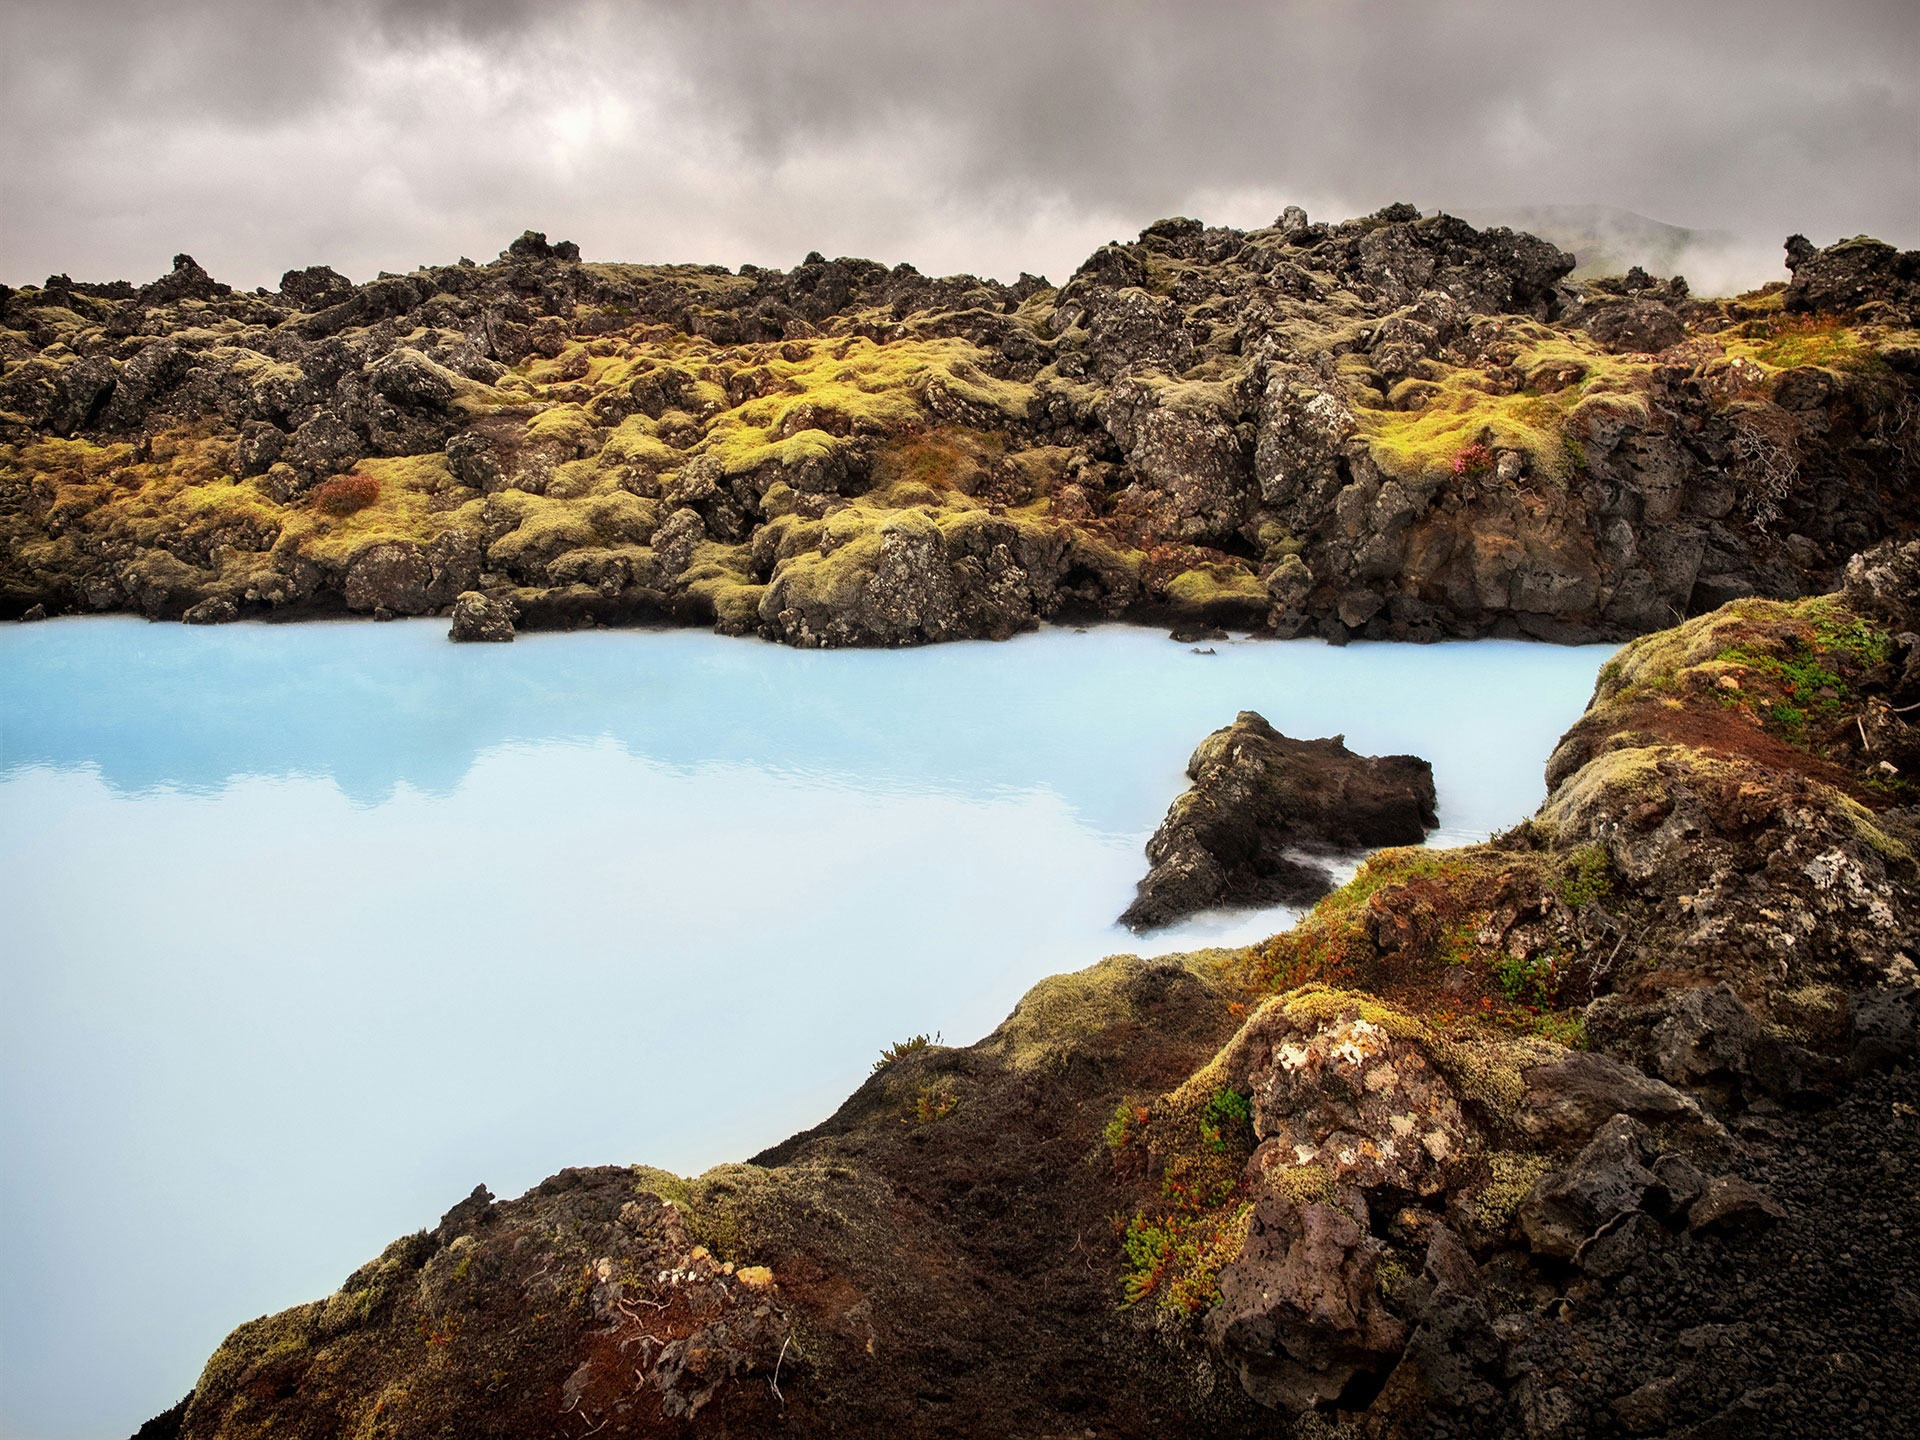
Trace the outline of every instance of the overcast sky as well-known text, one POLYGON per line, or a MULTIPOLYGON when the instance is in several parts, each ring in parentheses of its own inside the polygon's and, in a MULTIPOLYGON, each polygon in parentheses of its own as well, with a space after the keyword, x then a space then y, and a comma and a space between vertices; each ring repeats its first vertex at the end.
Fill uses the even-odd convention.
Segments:
POLYGON ((1613 205, 1677 225, 1728 232, 1745 265, 1770 270, 1790 230, 1824 242, 1859 231, 1920 245, 1920 5, 1913 0, 1586 0, 1293 0, 1289 3, 1130 3, 1126 0, 785 0, 471 0, 0 0, 0 280, 152 278, 182 249, 232 284, 273 286, 286 267, 326 262, 354 277, 495 253, 525 227, 578 241, 589 258, 792 265, 811 249, 1012 278, 1023 268, 1063 279, 1093 247, 1171 213, 1248 226, 1266 223, 1288 202, 1333 220, 1399 200, 1460 211, 1543 204, 1613 205))

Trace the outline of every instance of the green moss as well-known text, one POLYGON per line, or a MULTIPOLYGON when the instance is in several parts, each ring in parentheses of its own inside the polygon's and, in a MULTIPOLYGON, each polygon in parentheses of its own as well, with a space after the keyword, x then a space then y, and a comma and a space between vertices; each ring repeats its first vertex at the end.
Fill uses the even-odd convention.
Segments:
MULTIPOLYGON (((1115 955, 1085 969, 1044 979, 1030 989, 1003 1023, 980 1045, 1016 1070, 1048 1066, 1108 1029, 1133 1018, 1126 987, 1147 963, 1132 955, 1115 955)), ((1178 964, 1210 985, 1233 984, 1235 975, 1243 974, 1248 959, 1245 951, 1210 949, 1156 958, 1153 965, 1178 964)))
POLYGON ((317 1338, 326 1302, 312 1302, 236 1326, 205 1364, 195 1388, 196 1396, 230 1397, 248 1370, 281 1357, 296 1354, 311 1347, 317 1338))
POLYGON ((799 361, 771 357, 764 362, 781 383, 780 393, 764 395, 716 417, 699 449, 719 459, 728 474, 744 473, 775 462, 790 466, 833 449, 848 435, 898 433, 935 422, 940 415, 968 411, 1005 420, 1023 419, 1032 397, 1032 387, 994 378, 984 369, 985 355, 968 342, 957 339, 898 341, 883 346, 860 338, 814 349, 799 361))
POLYGON ((1871 811, 1850 797, 1836 796, 1838 809, 1851 826, 1855 834, 1888 864, 1910 871, 1916 863, 1914 853, 1908 845, 1888 834, 1877 823, 1871 811))
POLYGON ((1552 1167, 1547 1156, 1528 1152, 1494 1151, 1487 1156, 1491 1176, 1484 1186, 1467 1197, 1462 1206, 1470 1218, 1485 1234, 1500 1235, 1508 1229, 1516 1212, 1540 1177, 1552 1167))
POLYGON ((1211 562, 1176 574, 1165 586, 1167 600, 1185 608, 1204 610, 1222 603, 1259 606, 1269 603, 1267 592, 1257 576, 1243 565, 1211 562))
POLYGON ((693 1199, 689 1181, 670 1172, 650 1166, 636 1165, 629 1168, 633 1179, 635 1192, 651 1194, 684 1210, 692 1209, 693 1199))
POLYGON ((695 548, 689 565, 677 581, 687 594, 698 598, 711 607, 717 624, 730 633, 744 633, 757 625, 760 607, 769 586, 751 579, 751 558, 747 546, 729 546, 706 542, 695 548))
POLYGON ((592 417, 579 404, 566 404, 549 409, 528 421, 526 431, 529 438, 536 441, 558 442, 574 447, 577 452, 584 454, 598 449, 597 427, 592 417))
POLYGON ((1425 491, 1452 483, 1458 459, 1476 445, 1526 454, 1531 475, 1555 484, 1566 484, 1585 465, 1581 442, 1587 426, 1603 415, 1648 418, 1645 395, 1654 371, 1647 359, 1610 355, 1586 339, 1523 323, 1513 327, 1521 343, 1514 366, 1526 383, 1520 391, 1503 395, 1479 368, 1430 365, 1435 374, 1420 385, 1426 401, 1415 411, 1380 405, 1370 385, 1355 383, 1347 391, 1361 433, 1382 472, 1425 491))
POLYGON ((1589 1049, 1589 1040, 1583 1018, 1577 1014, 1544 1012, 1530 1018, 1526 1025, 1529 1032, 1546 1040, 1573 1050, 1589 1049))
POLYGON ((1775 370, 1814 367, 1857 373, 1884 368, 1875 353, 1872 341, 1862 335, 1858 326, 1839 316, 1772 314, 1749 320, 1721 338, 1729 355, 1747 358, 1775 370))
POLYGON ((1613 889, 1611 859, 1605 845, 1589 844, 1577 848, 1565 859, 1556 889, 1561 899, 1568 905, 1577 908, 1609 895, 1613 889))
POLYGON ((1539 819, 1555 836, 1577 843, 1587 839, 1593 819, 1640 801, 1660 799, 1667 793, 1661 766, 1685 762, 1688 756, 1674 746, 1624 746, 1595 756, 1556 789, 1539 813, 1539 819))

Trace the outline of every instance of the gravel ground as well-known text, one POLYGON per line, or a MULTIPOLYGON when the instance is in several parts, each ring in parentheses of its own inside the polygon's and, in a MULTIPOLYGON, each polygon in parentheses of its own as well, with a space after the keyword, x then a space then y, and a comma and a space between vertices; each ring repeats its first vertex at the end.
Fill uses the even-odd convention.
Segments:
POLYGON ((1892 1440, 1920 1435, 1920 1077, 1908 1071, 1869 1078, 1831 1110, 1796 1115, 1746 1116, 1736 1126, 1749 1149, 1743 1172, 1787 1206, 1788 1218, 1760 1234, 1672 1235, 1656 1230, 1625 1272, 1608 1281, 1575 1281, 1563 1302, 1514 1348, 1505 1364, 1503 1398, 1470 1411, 1430 1415, 1424 1434, 1569 1439, 1662 1435, 1678 1440, 1753 1440, 1779 1436, 1892 1440))

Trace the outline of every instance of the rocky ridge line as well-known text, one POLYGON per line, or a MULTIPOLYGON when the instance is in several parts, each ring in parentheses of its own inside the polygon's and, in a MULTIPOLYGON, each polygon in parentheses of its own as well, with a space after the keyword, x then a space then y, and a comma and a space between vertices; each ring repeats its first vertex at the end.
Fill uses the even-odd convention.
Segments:
POLYGON ((1697 300, 1678 277, 1567 281, 1572 258, 1542 240, 1399 206, 1331 226, 1292 210, 1254 232, 1171 219, 1098 251, 1060 288, 1028 275, 1014 285, 813 255, 792 271, 597 263, 529 232, 490 263, 429 267, 355 286, 324 266, 286 272, 278 291, 233 292, 183 255, 159 281, 0 287, 0 617, 121 611, 214 623, 259 616, 443 614, 467 591, 513 609, 519 624, 694 623, 801 645, 891 645, 1008 634, 1050 618, 1109 617, 1344 639, 1511 635, 1563 640, 1630 637, 1747 594, 1789 599, 1830 589, 1847 555, 1912 527, 1920 438, 1915 256, 1866 239, 1788 249, 1793 281, 1731 300, 1697 300))

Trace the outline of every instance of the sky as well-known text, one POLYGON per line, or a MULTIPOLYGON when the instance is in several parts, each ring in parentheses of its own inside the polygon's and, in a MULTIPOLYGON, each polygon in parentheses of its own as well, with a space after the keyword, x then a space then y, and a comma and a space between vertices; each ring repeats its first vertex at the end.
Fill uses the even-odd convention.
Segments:
POLYGON ((0 281, 152 279, 182 250, 231 284, 274 286, 285 268, 326 262, 354 278, 495 254, 525 228, 577 241, 589 259, 791 266, 812 250, 1012 278, 1026 270, 1063 280, 1093 248, 1173 213, 1251 228, 1295 202, 1317 219, 1342 219, 1399 199, 1471 217, 1542 205, 1602 205, 1713 234, 1699 260, 1754 282, 1780 272, 1781 240, 1798 230, 1822 244, 1855 232, 1920 246, 1920 7, 1911 0, 1586 0, 1284 0, 1262 4, 1127 0, 623 0, 6 0, 0 7, 0 281))

